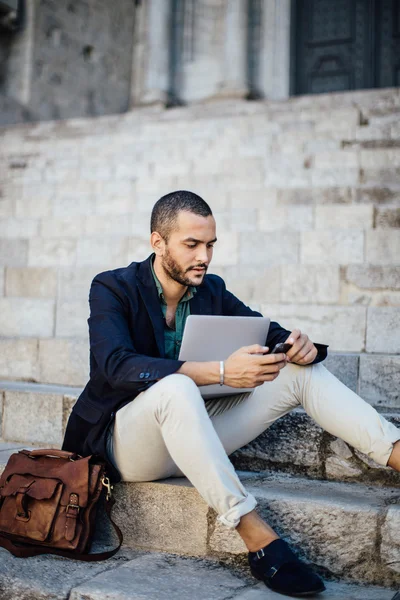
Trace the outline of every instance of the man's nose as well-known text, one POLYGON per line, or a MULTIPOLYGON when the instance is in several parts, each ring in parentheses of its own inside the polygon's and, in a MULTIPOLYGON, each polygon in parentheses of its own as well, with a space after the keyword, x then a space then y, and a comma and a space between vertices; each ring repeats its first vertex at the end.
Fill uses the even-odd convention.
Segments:
POLYGON ((198 251, 196 254, 196 259, 199 263, 203 263, 208 264, 209 260, 208 253, 207 254, 207 249, 204 245, 204 247, 200 247, 199 246, 198 251))

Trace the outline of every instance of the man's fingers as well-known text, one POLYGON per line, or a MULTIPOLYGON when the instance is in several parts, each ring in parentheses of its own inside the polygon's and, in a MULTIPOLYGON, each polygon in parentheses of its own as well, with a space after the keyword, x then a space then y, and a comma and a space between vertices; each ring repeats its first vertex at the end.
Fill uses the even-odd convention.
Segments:
POLYGON ((295 344, 296 340, 300 338, 301 336, 301 331, 298 329, 294 329, 291 333, 286 342, 292 344, 292 345, 295 344))
POLYGON ((277 353, 279 354, 270 354, 258 357, 257 356, 258 363, 262 366, 264 366, 273 364, 285 361, 286 363, 286 354, 282 353, 277 353))
MULTIPOLYGON (((296 361, 301 355, 302 351, 304 351, 306 346, 309 342, 309 338, 306 334, 302 334, 301 336, 287 353, 288 358, 292 361, 296 361)), ((309 349, 307 349, 308 353, 309 349)))
POLYGON ((308 364, 312 362, 316 358, 317 352, 315 345, 303 358, 301 362, 305 364, 308 364))
POLYGON ((255 345, 246 346, 241 348, 242 351, 251 354, 263 354, 267 352, 268 351, 268 347, 259 345, 260 344, 253 344, 255 345))

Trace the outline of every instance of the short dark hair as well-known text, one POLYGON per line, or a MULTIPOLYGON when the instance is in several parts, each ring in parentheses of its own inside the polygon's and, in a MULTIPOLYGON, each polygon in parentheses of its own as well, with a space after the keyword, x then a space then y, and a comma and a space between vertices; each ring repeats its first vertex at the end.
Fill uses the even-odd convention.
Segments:
POLYGON ((179 190, 165 195, 158 200, 152 209, 151 218, 151 233, 156 231, 167 241, 176 224, 179 211, 185 211, 190 212, 200 216, 209 217, 212 213, 210 206, 199 196, 191 191, 179 190))

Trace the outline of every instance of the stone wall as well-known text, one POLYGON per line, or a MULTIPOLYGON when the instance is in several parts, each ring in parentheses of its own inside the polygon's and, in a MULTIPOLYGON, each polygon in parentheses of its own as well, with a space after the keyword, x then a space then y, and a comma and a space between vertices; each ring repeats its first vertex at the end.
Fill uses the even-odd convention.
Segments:
POLYGON ((119 116, 9 127, 0 132, 0 378, 30 379, 48 382, 81 385, 87 377, 87 297, 91 279, 97 272, 144 259, 149 253, 149 218, 152 205, 163 194, 177 188, 191 189, 202 195, 211 205, 217 219, 218 237, 212 269, 226 278, 228 288, 244 300, 289 328, 300 326, 316 341, 328 343, 334 351, 400 354, 399 326, 400 322, 400 91, 396 89, 299 98, 279 103, 216 102, 203 106, 171 110, 143 109, 119 116))

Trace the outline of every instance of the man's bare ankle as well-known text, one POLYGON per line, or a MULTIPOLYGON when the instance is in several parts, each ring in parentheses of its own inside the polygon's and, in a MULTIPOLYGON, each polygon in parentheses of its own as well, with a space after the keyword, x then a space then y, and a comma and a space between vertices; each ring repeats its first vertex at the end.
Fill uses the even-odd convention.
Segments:
POLYGON ((266 546, 279 537, 273 529, 253 510, 249 513, 243 516, 237 528, 238 533, 242 538, 247 547, 250 552, 255 552, 266 546))

